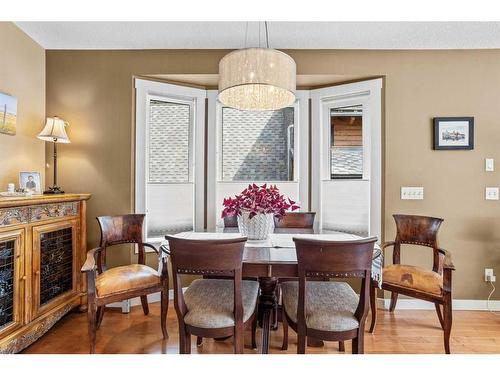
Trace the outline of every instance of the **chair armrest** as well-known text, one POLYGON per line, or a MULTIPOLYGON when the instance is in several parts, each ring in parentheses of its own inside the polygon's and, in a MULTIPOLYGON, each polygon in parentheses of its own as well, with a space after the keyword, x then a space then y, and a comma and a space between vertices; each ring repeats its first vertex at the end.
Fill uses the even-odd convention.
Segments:
POLYGON ((382 244, 381 248, 384 249, 387 247, 392 246, 396 245, 395 244, 395 242, 393 241, 388 241, 390 242, 386 242, 382 244))
POLYGON ((451 253, 445 249, 439 248, 438 251, 439 253, 444 255, 443 268, 444 269, 455 270, 455 267, 452 261, 451 253))
POLYGON ((143 243, 139 244, 145 247, 147 247, 151 249, 157 254, 159 255, 159 251, 151 244, 147 243, 143 243))
POLYGON ((380 246, 381 250, 383 256, 385 257, 385 249, 388 247, 396 245, 394 241, 389 241, 384 243, 380 246))
POLYGON ((87 253, 87 257, 85 262, 81 269, 81 272, 85 273, 86 272, 91 272, 95 271, 96 267, 96 257, 99 252, 102 251, 102 247, 98 247, 88 251, 87 253))

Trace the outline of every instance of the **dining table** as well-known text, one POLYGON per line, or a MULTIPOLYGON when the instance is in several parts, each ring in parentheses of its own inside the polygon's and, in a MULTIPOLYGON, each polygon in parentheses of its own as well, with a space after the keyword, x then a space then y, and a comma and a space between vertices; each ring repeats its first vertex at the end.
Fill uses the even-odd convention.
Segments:
MULTIPOLYGON (((247 278, 257 278, 260 285, 260 291, 258 309, 258 321, 261 328, 261 353, 266 355, 269 351, 270 337, 271 331, 278 329, 278 299, 277 295, 278 279, 283 278, 293 278, 298 277, 298 262, 293 238, 297 237, 314 239, 319 240, 338 241, 356 240, 362 238, 360 235, 329 230, 320 230, 305 228, 275 228, 266 240, 247 240, 244 250, 242 269, 242 277, 247 278)), ((198 232, 194 231, 177 233, 175 237, 190 239, 216 239, 241 237, 237 227, 219 228, 213 231, 198 232)), ((376 243, 373 253, 372 274, 371 272, 372 281, 380 285, 382 281, 382 272, 383 256, 380 248, 376 243)), ((168 241, 161 246, 168 247, 168 241)))

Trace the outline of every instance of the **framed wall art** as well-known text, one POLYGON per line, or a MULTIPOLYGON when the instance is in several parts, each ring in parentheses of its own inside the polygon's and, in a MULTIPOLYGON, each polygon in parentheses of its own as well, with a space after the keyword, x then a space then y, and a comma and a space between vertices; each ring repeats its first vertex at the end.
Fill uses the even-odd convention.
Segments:
POLYGON ((474 117, 437 117, 433 119, 434 135, 433 150, 473 150, 474 146, 474 117))
POLYGON ((16 135, 17 104, 17 98, 0 92, 0 133, 12 135, 16 135))

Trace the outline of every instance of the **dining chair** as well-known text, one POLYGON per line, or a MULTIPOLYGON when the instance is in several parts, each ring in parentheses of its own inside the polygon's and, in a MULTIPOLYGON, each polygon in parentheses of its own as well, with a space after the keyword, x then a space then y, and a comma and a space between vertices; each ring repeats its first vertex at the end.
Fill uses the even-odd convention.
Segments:
POLYGON ((154 246, 143 241, 143 225, 145 214, 130 214, 118 216, 105 216, 97 217, 101 233, 100 246, 88 252, 86 261, 81 270, 87 275, 88 330, 90 339, 90 353, 95 353, 96 337, 96 331, 100 326, 103 319, 106 304, 118 302, 139 296, 145 316, 149 313, 147 294, 161 292, 161 312, 160 316, 162 333, 164 340, 168 338, 166 322, 168 307, 168 281, 167 258, 162 256, 154 246), (106 252, 109 247, 127 243, 137 245, 138 253, 138 263, 107 269, 106 264, 106 252), (145 265, 145 247, 152 249, 161 259, 161 272, 145 265))
MULTIPOLYGON (((382 249, 384 252, 387 247, 393 247, 393 264, 383 268, 381 290, 391 291, 391 299, 389 311, 393 312, 397 303, 398 295, 401 294, 434 303, 438 318, 444 333, 445 353, 450 354, 450 338, 452 322, 452 272, 455 268, 451 259, 451 253, 439 247, 437 239, 438 230, 444 220, 440 218, 423 216, 394 214, 397 232, 395 240, 384 244, 382 249), (431 248, 433 255, 433 266, 431 270, 411 265, 401 264, 401 249, 404 244, 414 245, 431 248)), ((377 284, 372 282, 371 293, 371 304, 372 318, 370 332, 373 333, 376 323, 377 310, 376 305, 376 294, 377 284)))
POLYGON ((316 213, 314 212, 287 212, 285 216, 280 219, 276 217, 274 219, 275 228, 294 228, 309 229, 313 229, 314 222, 316 213))
POLYGON ((242 280, 242 260, 246 237, 228 239, 206 240, 183 239, 172 236, 166 236, 170 247, 174 287, 174 302, 179 324, 180 354, 189 354, 191 350, 191 335, 204 338, 222 338, 233 336, 234 353, 239 354, 243 353, 244 344, 243 330, 251 326, 252 330, 252 348, 256 348, 255 335, 257 320, 257 299, 259 291, 259 282, 251 280, 242 280), (183 293, 181 279, 181 275, 220 276, 225 278, 203 278, 194 280, 188 288, 183 293))
POLYGON ((352 354, 364 354, 364 327, 369 308, 370 285, 373 250, 377 237, 371 238, 348 241, 328 241, 300 238, 294 238, 297 255, 299 281, 286 281, 281 285, 283 295, 284 317, 283 322, 297 332, 298 337, 297 354, 305 354, 306 338, 328 341, 343 341, 352 340, 352 354), (359 297, 348 283, 335 281, 313 281, 309 278, 322 278, 326 279, 337 278, 361 279, 361 287, 359 297))

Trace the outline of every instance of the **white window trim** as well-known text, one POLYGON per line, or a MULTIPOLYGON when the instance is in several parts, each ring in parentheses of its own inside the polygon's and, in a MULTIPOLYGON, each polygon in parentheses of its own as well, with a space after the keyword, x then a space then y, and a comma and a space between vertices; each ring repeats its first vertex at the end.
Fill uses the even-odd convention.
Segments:
MULTIPOLYGON (((191 122, 192 130, 190 137, 190 158, 190 176, 194 185, 194 230, 204 230, 204 184, 205 174, 204 167, 205 107, 206 90, 141 79, 135 79, 136 99, 135 157, 135 213, 146 213, 147 208, 147 201, 146 186, 148 182, 147 169, 147 140, 149 123, 148 104, 151 97, 156 97, 162 100, 183 102, 183 104, 190 103, 193 109, 191 113, 193 117, 191 122)), ((147 233, 146 224, 144 228, 146 237, 147 233)))
POLYGON ((330 179, 330 162, 324 162, 329 159, 329 135, 325 134, 325 125, 329 119, 327 108, 348 103, 353 100, 364 103, 363 110, 367 114, 363 118, 363 128, 366 124, 366 139, 364 133, 363 142, 370 148, 364 148, 365 158, 370 161, 370 166, 364 166, 364 179, 370 179, 370 204, 369 235, 377 236, 381 241, 382 213, 382 134, 381 130, 382 124, 381 112, 382 106, 381 97, 382 79, 374 79, 365 81, 329 87, 310 91, 312 102, 312 124, 311 145, 312 149, 311 172, 311 209, 317 213, 317 226, 322 228, 321 202, 322 181, 330 179), (324 158, 327 151, 328 158, 324 158))

